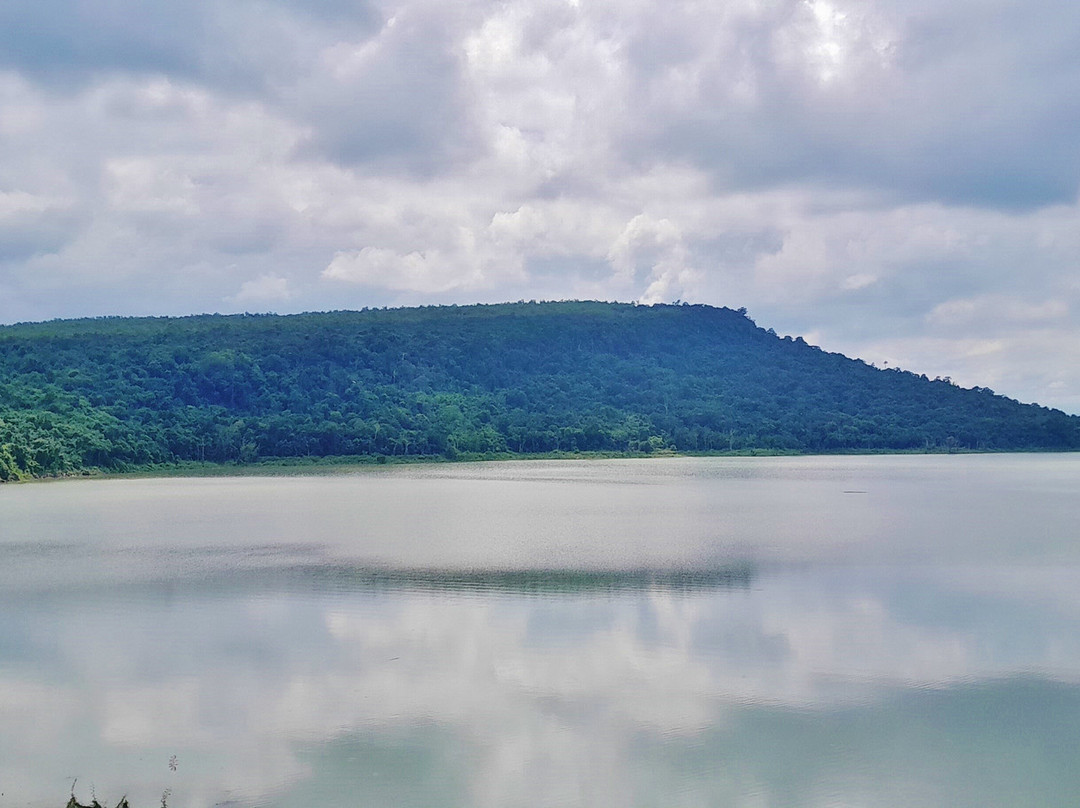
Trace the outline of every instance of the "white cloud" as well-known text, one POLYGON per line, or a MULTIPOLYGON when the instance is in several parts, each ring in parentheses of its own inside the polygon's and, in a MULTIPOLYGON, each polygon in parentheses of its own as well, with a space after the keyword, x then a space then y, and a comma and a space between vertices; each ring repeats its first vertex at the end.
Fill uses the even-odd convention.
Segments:
POLYGON ((869 273, 857 273, 848 276, 841 281, 840 288, 846 291, 857 291, 871 286, 877 282, 877 277, 869 273))
POLYGON ((416 251, 405 254, 382 248, 367 247, 355 252, 338 252, 322 274, 324 278, 397 290, 434 293, 443 292, 463 286, 474 285, 479 279, 475 275, 462 277, 461 270, 469 271, 438 251, 416 251))
POLYGON ((242 302, 285 301, 292 297, 288 279, 274 274, 264 274, 255 279, 244 282, 234 298, 236 302, 242 302))
POLYGON ((0 221, 7 219, 12 219, 21 214, 41 214, 54 206, 55 202, 49 198, 23 191, 4 192, 0 190, 0 221))
POLYGON ((1016 298, 999 295, 984 295, 976 297, 949 300, 935 306, 927 315, 927 319, 931 324, 948 327, 992 326, 996 325, 1045 323, 1063 319, 1070 312, 1067 303, 1060 299, 1051 299, 1036 304, 1016 298))

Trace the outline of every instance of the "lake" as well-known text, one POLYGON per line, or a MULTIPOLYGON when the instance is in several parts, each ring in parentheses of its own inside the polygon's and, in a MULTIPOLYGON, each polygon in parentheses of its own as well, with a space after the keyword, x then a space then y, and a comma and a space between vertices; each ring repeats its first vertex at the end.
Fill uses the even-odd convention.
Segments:
POLYGON ((112 806, 126 793, 133 807, 168 806, 830 806, 1062 806, 1080 801, 1080 457, 1074 454, 541 461, 392 467, 308 476, 79 480, 0 487, 0 806, 63 806, 70 793, 112 806))

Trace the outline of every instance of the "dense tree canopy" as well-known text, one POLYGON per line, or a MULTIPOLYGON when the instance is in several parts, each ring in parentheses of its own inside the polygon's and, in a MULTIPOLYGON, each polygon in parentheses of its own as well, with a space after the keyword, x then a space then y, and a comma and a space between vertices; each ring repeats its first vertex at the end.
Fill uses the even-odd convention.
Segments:
POLYGON ((761 329, 741 311, 697 305, 661 306, 578 302, 398 309, 294 315, 212 315, 181 318, 108 318, 0 326, 0 479, 74 472, 90 468, 122 469, 180 461, 248 462, 270 457, 432 455, 585 451, 644 452, 668 449, 692 452, 759 450, 814 452, 962 449, 1011 450, 1070 450, 1080 448, 1080 417, 1003 398, 984 388, 966 389, 899 370, 882 370, 761 329))

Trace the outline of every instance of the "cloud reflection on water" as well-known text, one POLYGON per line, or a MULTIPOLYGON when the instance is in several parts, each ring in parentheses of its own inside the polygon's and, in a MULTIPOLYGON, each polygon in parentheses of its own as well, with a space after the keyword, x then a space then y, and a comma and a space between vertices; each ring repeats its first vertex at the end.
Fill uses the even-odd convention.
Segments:
POLYGON ((888 566, 788 570, 766 574, 748 586, 683 591, 654 587, 552 595, 471 589, 455 591, 391 587, 302 585, 238 589, 226 580, 114 591, 93 601, 57 590, 6 602, 0 622, 0 773, 7 792, 32 805, 54 805, 66 792, 65 775, 96 781, 99 794, 126 791, 141 804, 156 804, 164 787, 173 787, 172 805, 212 805, 228 797, 246 805, 296 805, 317 797, 335 804, 430 804, 433 795, 449 805, 624 804, 836 805, 843 804, 973 804, 982 787, 961 790, 961 774, 992 769, 992 759, 1006 755, 1005 772, 1036 759, 1045 777, 1021 789, 1021 777, 1002 786, 1013 799, 1052 794, 1077 779, 1048 745, 1080 741, 1080 725, 1062 717, 1080 715, 1080 589, 1052 585, 1077 570, 1031 570, 1007 592, 991 592, 933 569, 888 566), (926 744, 951 748, 951 761, 929 753, 926 744), (180 767, 170 774, 165 763, 175 753, 180 767))

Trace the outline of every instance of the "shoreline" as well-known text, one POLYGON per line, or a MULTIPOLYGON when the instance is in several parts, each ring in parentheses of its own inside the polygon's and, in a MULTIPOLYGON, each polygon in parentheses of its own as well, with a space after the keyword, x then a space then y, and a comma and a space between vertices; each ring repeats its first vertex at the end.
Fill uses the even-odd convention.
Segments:
POLYGON ((55 482, 83 479, 167 478, 172 477, 239 477, 327 475, 365 469, 471 463, 565 460, 578 461, 601 460, 644 460, 666 458, 864 457, 881 456, 1010 455, 1027 454, 1052 455, 1077 454, 1074 450, 1023 449, 1007 450, 966 449, 916 450, 855 450, 814 453, 760 449, 744 449, 731 451, 687 452, 664 450, 644 452, 461 453, 453 458, 440 455, 383 456, 375 455, 269 458, 246 463, 233 462, 225 463, 190 461, 142 466, 124 470, 87 469, 68 473, 0 481, 0 485, 9 484, 55 482))

